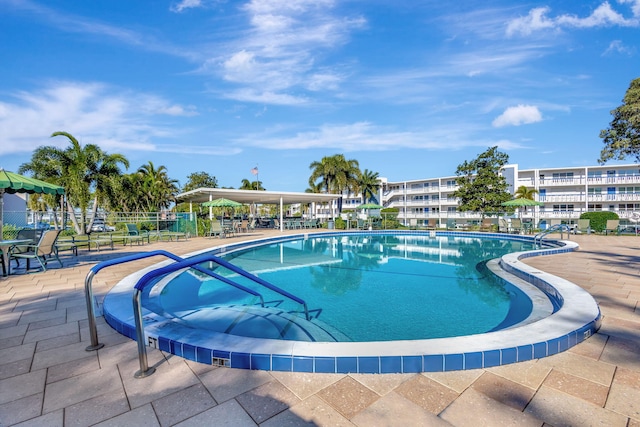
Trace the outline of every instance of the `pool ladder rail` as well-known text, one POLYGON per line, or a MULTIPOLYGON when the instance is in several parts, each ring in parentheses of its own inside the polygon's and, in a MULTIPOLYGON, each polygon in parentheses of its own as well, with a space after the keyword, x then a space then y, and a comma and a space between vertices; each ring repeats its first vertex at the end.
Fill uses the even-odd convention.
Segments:
POLYGON ((199 255, 185 259, 164 250, 156 251, 139 253, 101 262, 91 268, 85 279, 85 295, 87 307, 91 344, 84 350, 89 351, 97 350, 105 346, 98 341, 92 286, 93 277, 101 270, 107 267, 160 255, 176 261, 172 264, 152 270, 139 279, 134 288, 133 303, 140 369, 134 376, 139 379, 148 376, 155 372, 155 368, 148 366, 147 362, 141 304, 141 295, 145 287, 155 279, 163 275, 187 268, 193 268, 201 272, 260 298, 262 307, 264 307, 264 299, 261 294, 198 265, 207 262, 212 262, 228 269, 252 281, 302 305, 304 309, 306 320, 310 320, 309 310, 306 302, 300 298, 218 257, 208 254, 199 255))
POLYGON ((569 238, 571 229, 567 224, 556 224, 545 230, 539 233, 534 236, 534 244, 541 244, 543 238, 549 234, 556 232, 560 232, 560 238, 563 239, 564 231, 568 232, 567 233, 567 238, 569 238))

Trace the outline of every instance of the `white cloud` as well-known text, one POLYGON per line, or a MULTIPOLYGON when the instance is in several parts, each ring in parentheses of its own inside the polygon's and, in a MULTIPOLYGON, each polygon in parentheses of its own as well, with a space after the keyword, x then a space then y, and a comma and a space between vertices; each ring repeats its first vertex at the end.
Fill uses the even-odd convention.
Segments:
POLYGON ((202 4, 201 0, 183 0, 178 3, 178 4, 171 6, 170 10, 174 12, 179 13, 187 9, 200 7, 202 4))
POLYGON ((520 105, 513 107, 509 107, 491 123, 494 127, 515 126, 534 123, 542 121, 542 115, 536 106, 526 105, 520 105))
POLYGON ((180 131, 170 128, 165 124, 159 124, 158 116, 189 116, 197 114, 195 107, 175 104, 154 95, 120 90, 98 83, 57 82, 49 85, 41 90, 30 92, 23 91, 13 94, 11 98, 0 100, 0 132, 3 136, 3 142, 0 146, 0 154, 27 153, 40 146, 61 144, 66 147, 66 141, 48 138, 54 131, 65 131, 71 133, 84 143, 93 143, 108 151, 125 149, 129 151, 158 149, 156 145, 150 142, 154 137, 173 137, 180 131))
POLYGON ((580 17, 569 14, 565 14, 555 17, 548 16, 551 10, 549 7, 539 7, 531 9, 527 16, 522 17, 511 20, 507 25, 506 32, 507 36, 511 36, 519 34, 525 36, 543 30, 558 30, 564 27, 584 28, 605 27, 613 26, 632 27, 640 26, 640 0, 619 0, 618 2, 622 4, 631 3, 633 18, 627 18, 621 13, 613 9, 608 2, 601 3, 588 17, 580 17))

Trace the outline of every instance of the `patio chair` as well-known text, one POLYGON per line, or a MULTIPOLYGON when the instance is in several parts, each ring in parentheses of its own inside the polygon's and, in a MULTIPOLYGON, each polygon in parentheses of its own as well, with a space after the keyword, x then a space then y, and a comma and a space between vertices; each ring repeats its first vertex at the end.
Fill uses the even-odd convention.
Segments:
POLYGON ((522 222, 520 218, 512 218, 511 221, 510 228, 510 232, 512 232, 521 233, 523 229, 522 222))
MULTIPOLYGON (((30 270, 30 259, 36 259, 40 265, 43 272, 46 271, 46 266, 52 256, 63 268, 62 262, 58 256, 56 242, 61 231, 62 230, 47 230, 41 236, 37 244, 23 246, 27 250, 23 252, 10 252, 10 259, 14 259, 18 262, 19 259, 26 259, 26 270, 30 270)), ((10 272, 10 264, 9 266, 9 274, 10 272)))
POLYGON ((573 232, 575 234, 590 234, 591 232, 590 223, 590 219, 578 219, 578 224, 574 227, 573 232))
POLYGON ((499 218, 498 221, 498 231, 502 233, 508 233, 509 231, 509 225, 506 219, 504 218, 499 218))
POLYGON ((136 224, 126 224, 127 231, 127 235, 125 237, 125 246, 128 241, 132 246, 134 241, 138 244, 144 243, 145 238, 149 244, 150 242, 150 234, 147 232, 138 230, 136 224))
POLYGON ((426 227, 427 230, 436 230, 438 225, 437 222, 438 221, 434 218, 430 219, 429 218, 426 227))
POLYGON ((16 240, 31 240, 32 243, 28 245, 17 245, 12 247, 11 250, 12 253, 16 253, 27 252, 29 249, 29 245, 33 245, 39 241, 45 229, 30 229, 26 228, 24 229, 20 229, 17 234, 16 240))
POLYGON ((613 232, 618 233, 619 221, 620 220, 607 220, 606 225, 604 231, 605 235, 609 235, 609 232, 613 232))
POLYGON ((483 218, 480 227, 480 231, 492 231, 493 225, 493 220, 490 218, 483 218))
POLYGON ((222 226, 219 221, 215 220, 211 222, 211 228, 207 234, 209 238, 218 236, 216 237, 224 238, 225 236, 224 230, 223 230, 222 226))

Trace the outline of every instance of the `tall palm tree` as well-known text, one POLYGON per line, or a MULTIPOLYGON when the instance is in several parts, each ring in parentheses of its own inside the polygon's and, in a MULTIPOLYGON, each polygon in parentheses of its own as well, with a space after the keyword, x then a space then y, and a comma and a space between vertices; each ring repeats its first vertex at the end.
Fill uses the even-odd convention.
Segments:
POLYGON ((362 199, 363 203, 372 202, 378 203, 377 196, 380 185, 379 180, 379 173, 371 171, 365 169, 359 176, 357 180, 357 186, 356 190, 362 195, 362 199))
POLYGON ((46 174, 50 176, 42 177, 64 187, 67 201, 67 209, 78 234, 85 234, 90 228, 92 224, 87 224, 86 218, 89 207, 93 201, 93 211, 92 218, 94 218, 109 181, 109 177, 115 174, 121 174, 120 165, 128 168, 129 164, 127 159, 121 154, 107 154, 96 145, 92 144, 81 146, 77 139, 67 132, 54 132, 50 137, 63 136, 68 139, 71 145, 65 150, 61 150, 55 147, 39 147, 32 156, 32 162, 21 165, 20 171, 31 171, 37 174, 46 174), (76 220, 74 207, 80 211, 80 223, 76 220))
POLYGON ((145 210, 149 212, 159 211, 163 208, 168 208, 171 202, 175 201, 175 197, 179 191, 177 180, 169 178, 166 167, 162 165, 156 169, 153 163, 150 161, 138 169, 137 173, 142 179, 142 190, 144 198, 145 210))
MULTIPOLYGON (((309 181, 311 187, 318 185, 328 193, 338 194, 343 192, 352 190, 356 187, 357 179, 360 173, 359 166, 357 160, 347 160, 341 153, 336 155, 323 157, 320 162, 314 161, 309 166, 312 171, 309 181)), ((338 199, 338 212, 342 211, 342 199, 338 199)))

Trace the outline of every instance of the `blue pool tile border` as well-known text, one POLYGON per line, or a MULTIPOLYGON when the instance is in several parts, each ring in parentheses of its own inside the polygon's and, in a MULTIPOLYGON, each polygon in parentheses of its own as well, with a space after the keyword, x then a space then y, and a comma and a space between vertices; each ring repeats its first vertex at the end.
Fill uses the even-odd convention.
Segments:
MULTIPOLYGON (((485 368, 546 357, 566 350, 586 340, 599 329, 601 320, 600 312, 598 308, 591 320, 564 334, 534 343, 518 345, 506 345, 502 348, 495 348, 479 351, 425 354, 389 355, 340 355, 336 356, 256 353, 231 351, 223 348, 212 348, 192 343, 181 336, 165 336, 153 333, 154 327, 159 327, 163 322, 156 319, 145 326, 145 333, 149 343, 162 351, 202 363, 244 369, 316 373, 403 373, 436 372, 485 368)), ((541 278, 541 272, 525 268, 517 260, 527 257, 567 252, 576 249, 576 245, 569 247, 558 247, 532 252, 513 254, 503 257, 500 264, 503 269, 542 290, 561 308, 564 303, 564 295, 554 285, 551 274, 541 278)), ((105 299, 103 312, 106 322, 120 333, 134 340, 137 336, 131 315, 123 315, 123 310, 110 303, 110 293, 105 299)), ((452 232, 437 231, 436 236, 480 237, 485 238, 505 238, 505 234, 495 233, 452 232)), ((252 242, 258 244, 297 239, 302 235, 290 235, 283 238, 270 238, 252 242)), ((214 254, 248 247, 239 243, 215 249, 214 254)), ((357 232, 337 233, 305 233, 304 237, 352 234, 357 232)), ((430 232, 411 231, 401 232, 395 231, 394 235, 423 235, 430 232)), ((507 236, 516 240, 532 240, 526 236, 507 236)), ((382 231, 373 231, 373 234, 391 233, 382 231)))

